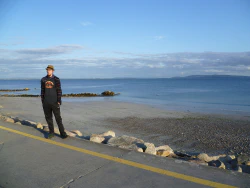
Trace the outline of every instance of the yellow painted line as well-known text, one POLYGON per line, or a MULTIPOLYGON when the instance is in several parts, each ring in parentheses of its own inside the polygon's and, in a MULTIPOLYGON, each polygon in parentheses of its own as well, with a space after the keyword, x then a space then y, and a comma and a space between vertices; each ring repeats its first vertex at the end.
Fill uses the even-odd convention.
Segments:
POLYGON ((235 186, 232 186, 215 182, 203 179, 174 172, 154 167, 135 162, 115 157, 108 155, 95 152, 81 148, 62 143, 54 141, 50 139, 43 138, 19 131, 2 126, 0 126, 0 130, 1 129, 15 133, 21 135, 38 140, 52 144, 62 147, 70 149, 76 151, 102 158, 112 161, 116 162, 130 166, 136 167, 142 169, 164 175, 169 176, 180 179, 196 183, 213 187, 230 188, 235 188, 235 186))

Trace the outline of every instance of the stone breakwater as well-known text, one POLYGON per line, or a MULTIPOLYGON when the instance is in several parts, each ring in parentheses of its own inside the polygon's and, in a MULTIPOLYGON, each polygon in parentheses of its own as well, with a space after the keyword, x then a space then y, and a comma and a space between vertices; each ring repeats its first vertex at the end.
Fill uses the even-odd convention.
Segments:
MULTIPOLYGON (((111 130, 102 133, 96 134, 89 134, 83 133, 78 130, 64 130, 70 137, 74 137, 80 139, 88 140, 92 142, 109 145, 109 146, 121 148, 149 154, 152 155, 156 155, 160 157, 164 157, 173 158, 177 160, 183 160, 187 162, 195 163, 197 165, 204 165, 218 168, 222 169, 235 171, 239 172, 250 173, 250 157, 245 154, 233 155, 229 155, 223 154, 211 156, 205 153, 201 153, 194 155, 174 150, 168 145, 155 146, 155 143, 150 143, 138 138, 132 136, 124 135, 120 136, 116 136, 115 132, 111 130)), ((45 132, 49 132, 48 125, 35 122, 17 117, 8 116, 0 113, 0 119, 6 122, 13 123, 19 125, 31 126, 37 129, 41 130, 45 132)), ((59 129, 55 127, 54 129, 55 133, 60 135, 59 129)))
MULTIPOLYGON (((94 93, 77 93, 63 94, 62 97, 98 97, 109 96, 113 96, 120 95, 120 93, 116 93, 112 91, 105 91, 100 94, 94 93)), ((40 97, 40 95, 26 94, 21 94, 17 95, 13 94, 3 94, 1 95, 0 94, 0 98, 1 96, 3 97, 40 97)), ((14 90, 17 91, 25 91, 23 90, 14 90)), ((13 90, 7 90, 10 91, 15 91, 13 90)))
POLYGON ((31 90, 29 88, 26 88, 22 89, 0 89, 0 92, 9 92, 22 91, 26 91, 31 90))

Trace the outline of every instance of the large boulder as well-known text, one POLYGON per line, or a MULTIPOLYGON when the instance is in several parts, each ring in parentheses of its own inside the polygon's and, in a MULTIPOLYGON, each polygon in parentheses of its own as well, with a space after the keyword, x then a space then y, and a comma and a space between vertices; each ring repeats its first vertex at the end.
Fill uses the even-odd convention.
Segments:
POLYGON ((164 157, 167 157, 171 154, 169 150, 157 150, 156 152, 156 156, 157 155, 164 157))
POLYGON ((239 165, 242 164, 244 164, 250 160, 250 157, 246 154, 242 154, 238 156, 237 155, 237 160, 239 165))
POLYGON ((49 132, 49 127, 47 126, 43 126, 43 131, 48 132, 49 132))
POLYGON ((103 137, 108 136, 115 137, 115 132, 110 130, 106 132, 100 134, 100 136, 105 136, 103 137))
POLYGON ((143 149, 138 147, 136 144, 133 144, 129 145, 122 145, 117 147, 127 149, 129 150, 132 150, 140 152, 143 152, 143 149))
POLYGON ((214 160, 215 161, 221 158, 226 157, 226 155, 211 156, 207 156, 209 155, 205 153, 202 153, 198 155, 197 158, 206 162, 209 162, 214 160))
POLYGON ((107 143, 107 144, 112 146, 116 146, 120 148, 123 148, 140 152, 143 152, 144 147, 145 149, 144 141, 142 140, 131 136, 123 135, 124 136, 114 137, 110 138, 107 143))
POLYGON ((124 136, 114 137, 110 138, 107 143, 108 144, 114 146, 127 146, 135 144, 136 145, 141 148, 145 147, 144 146, 144 141, 142 140, 131 136, 123 135, 124 136))
POLYGON ((207 164, 205 161, 198 159, 191 159, 187 161, 193 163, 194 163, 198 165, 203 165, 208 166, 208 162, 207 164))
MULTIPOLYGON (((59 134, 60 136, 60 132, 58 128, 54 127, 54 133, 59 134)), ((65 130, 65 132, 66 132, 66 131, 65 130)))
POLYGON ((156 155, 156 152, 155 145, 152 143, 145 142, 144 144, 145 146, 145 153, 156 155))
POLYGON ((1 119, 5 121, 6 122, 15 123, 15 120, 7 116, 1 116, 1 119))
MULTIPOLYGON (((71 132, 67 130, 64 130, 68 136, 72 137, 76 137, 76 134, 71 132)), ((57 134, 60 134, 59 129, 58 131, 59 133, 57 134)))
POLYGON ((218 160, 213 160, 209 162, 208 161, 209 166, 212 166, 217 167, 223 169, 225 169, 226 168, 224 163, 222 161, 218 160))
POLYGON ((229 163, 236 158, 235 157, 234 155, 225 155, 227 156, 219 157, 218 159, 223 162, 225 163, 229 163))
POLYGON ((115 137, 115 132, 109 130, 109 131, 98 134, 92 134, 90 137, 90 141, 94 141, 95 142, 107 144, 108 140, 111 138, 115 137))
POLYGON ((174 152, 173 151, 168 145, 162 145, 164 146, 159 146, 154 149, 159 150, 166 150, 174 152))
POLYGON ((36 124, 36 128, 39 129, 43 129, 43 125, 39 122, 36 124))
POLYGON ((167 145, 162 145, 164 146, 159 146, 154 149, 156 149, 156 153, 157 155, 166 157, 170 155, 170 154, 174 154, 174 151, 167 145))
POLYGON ((101 136, 97 134, 92 134, 90 137, 90 141, 98 143, 102 143, 105 139, 104 136, 101 136))

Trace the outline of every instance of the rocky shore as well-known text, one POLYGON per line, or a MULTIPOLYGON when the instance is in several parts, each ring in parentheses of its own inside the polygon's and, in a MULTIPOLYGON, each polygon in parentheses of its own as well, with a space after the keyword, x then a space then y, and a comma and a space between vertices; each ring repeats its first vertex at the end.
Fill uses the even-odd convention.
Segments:
MULTIPOLYGON (((100 94, 94 93, 74 93, 66 94, 62 94, 62 97, 94 97, 113 96, 121 94, 119 93, 115 93, 112 91, 105 91, 100 94)), ((0 96, 1 97, 40 97, 40 95, 26 94, 18 94, 20 95, 12 94, 3 94, 1 95, 0 96)), ((26 88, 23 90, 0 90, 1 91, 9 92, 14 91, 25 91, 30 89, 26 88)))
POLYGON ((0 92, 11 92, 22 91, 26 91, 31 90, 29 88, 26 88, 22 89, 0 89, 0 92))

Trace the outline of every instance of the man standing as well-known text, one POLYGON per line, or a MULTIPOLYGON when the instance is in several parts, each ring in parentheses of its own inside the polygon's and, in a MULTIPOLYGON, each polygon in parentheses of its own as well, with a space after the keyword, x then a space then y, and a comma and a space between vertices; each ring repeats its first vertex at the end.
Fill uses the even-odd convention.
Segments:
POLYGON ((59 128, 60 134, 63 139, 68 137, 68 136, 65 131, 63 126, 62 121, 60 110, 60 105, 62 104, 61 97, 62 93, 60 79, 56 76, 54 74, 54 66, 52 65, 48 65, 46 69, 47 71, 47 75, 41 79, 41 99, 46 120, 49 128, 49 133, 48 138, 52 138, 54 135, 54 128, 52 116, 52 111, 54 115, 59 128))

